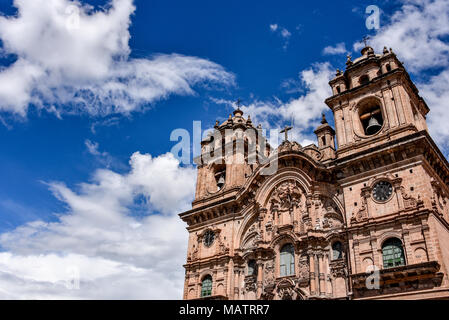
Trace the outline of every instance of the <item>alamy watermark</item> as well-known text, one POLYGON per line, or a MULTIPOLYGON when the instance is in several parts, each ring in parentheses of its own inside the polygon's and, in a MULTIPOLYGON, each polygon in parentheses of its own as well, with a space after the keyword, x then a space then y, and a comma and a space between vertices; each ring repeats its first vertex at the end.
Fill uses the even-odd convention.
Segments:
POLYGON ((365 281, 366 288, 370 290, 376 290, 380 288, 380 270, 377 266, 373 265, 369 265, 366 269, 366 271, 365 272, 369 274, 365 281))
POLYGON ((373 29, 378 30, 380 27, 380 10, 378 6, 374 5, 368 5, 370 6, 366 7, 365 13, 369 15, 366 19, 365 22, 366 27, 369 31, 373 29))

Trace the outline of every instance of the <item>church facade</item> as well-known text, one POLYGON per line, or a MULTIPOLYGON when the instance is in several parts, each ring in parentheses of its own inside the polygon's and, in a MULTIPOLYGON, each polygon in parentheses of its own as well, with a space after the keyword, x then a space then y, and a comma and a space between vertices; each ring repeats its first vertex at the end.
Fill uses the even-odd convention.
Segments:
POLYGON ((214 133, 202 142, 201 156, 197 158, 198 172, 196 195, 191 210, 180 214, 189 232, 187 259, 185 266, 184 299, 282 299, 286 300, 327 299, 449 299, 449 164, 429 135, 426 120, 429 109, 394 52, 385 48, 380 55, 367 45, 353 62, 349 55, 345 72, 339 70, 330 82, 332 96, 325 101, 334 115, 335 131, 324 117, 315 132, 319 144, 303 146, 287 138, 278 148, 271 148, 261 134, 261 127, 257 126, 237 108, 224 123, 216 123, 214 133))

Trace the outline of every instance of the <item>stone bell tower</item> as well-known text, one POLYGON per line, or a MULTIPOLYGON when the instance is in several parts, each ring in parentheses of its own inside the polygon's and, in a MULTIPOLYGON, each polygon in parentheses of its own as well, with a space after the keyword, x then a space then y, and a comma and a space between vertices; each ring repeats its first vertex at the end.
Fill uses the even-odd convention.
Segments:
POLYGON ((334 114, 335 131, 324 117, 315 132, 319 143, 303 146, 288 139, 288 127, 284 128, 285 140, 274 151, 265 141, 260 126, 254 127, 249 116, 245 118, 239 108, 222 123, 216 123, 214 132, 203 141, 201 156, 196 159, 198 170, 196 194, 191 210, 179 215, 188 225, 189 238, 183 299, 280 299, 291 300, 332 299, 449 299, 449 164, 429 135, 425 118, 429 110, 403 65, 392 51, 385 48, 381 54, 376 54, 371 47, 365 46, 357 59, 348 58, 345 71, 337 70, 336 77, 329 82, 333 94, 325 102, 334 114), (264 170, 275 162, 275 171, 264 170), (378 285, 369 282, 375 278, 378 285))
POLYGON ((449 297, 449 271, 449 214, 448 197, 449 169, 448 162, 438 149, 429 135, 425 117, 430 110, 410 78, 405 68, 391 49, 384 48, 382 54, 376 54, 371 47, 365 46, 361 52, 361 56, 353 61, 348 55, 345 72, 337 70, 336 77, 329 82, 334 94, 325 101, 334 114, 337 142, 338 146, 335 159, 330 166, 336 173, 335 183, 343 190, 348 234, 347 244, 350 249, 348 284, 351 288, 351 298, 358 299, 376 298, 391 299, 422 299, 434 297, 449 297), (369 288, 365 283, 372 270, 379 270, 380 288, 369 288))
POLYGON ((339 157, 345 156, 365 150, 376 144, 406 136, 422 130, 427 130, 426 117, 429 109, 424 100, 419 96, 418 91, 401 62, 397 58, 394 52, 385 48, 382 54, 375 54, 373 49, 367 45, 362 51, 362 56, 353 61, 349 55, 346 64, 347 68, 344 73, 337 69, 336 76, 330 83, 334 95, 325 101, 335 114, 335 125, 338 138, 338 152, 339 157))
POLYGON ((243 116, 243 111, 238 107, 228 119, 221 124, 217 121, 211 134, 201 142, 201 155, 195 161, 198 167, 196 195, 196 199, 206 198, 227 191, 236 190, 242 186, 260 162, 260 159, 268 157, 270 152, 270 147, 261 133, 262 128, 258 125, 257 129, 253 124, 249 115, 246 119, 243 116))

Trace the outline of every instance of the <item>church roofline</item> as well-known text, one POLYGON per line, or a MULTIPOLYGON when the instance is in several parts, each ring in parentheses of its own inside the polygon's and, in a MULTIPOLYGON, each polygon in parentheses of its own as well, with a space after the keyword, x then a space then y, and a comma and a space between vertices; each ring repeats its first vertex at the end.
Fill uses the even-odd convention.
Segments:
MULTIPOLYGON (((204 211, 211 210, 218 206, 231 205, 240 199, 249 191, 251 186, 257 179, 257 177, 262 176, 261 171, 265 168, 271 165, 272 161, 275 159, 275 155, 272 155, 267 163, 259 165, 243 186, 225 190, 224 193, 217 193, 206 198, 193 201, 192 205, 197 205, 201 203, 205 203, 202 205, 191 209, 177 215, 185 221, 190 216, 204 211)), ((278 153, 277 156, 278 161, 290 157, 298 157, 305 160, 314 167, 314 169, 327 172, 329 174, 331 174, 326 166, 316 161, 302 151, 296 151, 290 150, 278 153)), ((309 146, 305 147, 306 148, 311 147, 309 146)))
POLYGON ((344 98, 346 95, 355 93, 362 90, 372 84, 383 80, 386 78, 396 74, 401 74, 405 75, 409 85, 413 92, 417 95, 418 99, 422 102, 425 109, 425 114, 427 114, 430 110, 427 104, 423 98, 419 95, 419 91, 415 85, 412 81, 407 71, 403 67, 399 67, 401 68, 394 69, 371 79, 370 83, 357 86, 334 95, 326 99, 325 102, 332 111, 332 107, 331 103, 336 100, 344 98))

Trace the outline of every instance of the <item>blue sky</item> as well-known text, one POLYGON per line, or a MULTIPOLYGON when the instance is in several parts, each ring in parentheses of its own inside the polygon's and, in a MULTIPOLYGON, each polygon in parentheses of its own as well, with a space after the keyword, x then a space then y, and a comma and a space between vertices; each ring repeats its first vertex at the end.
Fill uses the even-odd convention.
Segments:
POLYGON ((328 112, 323 100, 330 94, 326 83, 337 67, 343 70, 347 52, 354 57, 359 56, 357 45, 364 35, 370 35, 377 52, 385 45, 393 48, 410 72, 435 115, 429 120, 434 137, 446 155, 448 131, 444 124, 448 71, 448 2, 441 0, 404 3, 400 1, 166 1, 134 1, 135 11, 130 0, 72 2, 67 0, 44 1, 24 0, 16 1, 0 0, 0 37, 1 41, 0 100, 0 246, 3 251, 0 261, 0 286, 6 288, 0 297, 13 298, 32 297, 122 298, 139 287, 139 281, 130 283, 123 279, 124 269, 141 268, 150 286, 159 287, 151 281, 161 275, 155 271, 170 265, 176 284, 168 279, 159 296, 144 290, 134 298, 180 298, 186 237, 184 232, 176 239, 145 238, 130 231, 115 234, 113 250, 93 250, 86 248, 107 244, 109 237, 90 239, 84 234, 82 246, 74 239, 66 245, 44 246, 49 241, 64 243, 66 230, 78 228, 105 230, 108 226, 100 221, 94 226, 85 220, 98 213, 117 210, 117 216, 104 218, 117 219, 117 230, 123 221, 132 225, 141 224, 150 230, 161 223, 173 223, 175 230, 182 230, 182 223, 176 223, 176 213, 189 207, 195 178, 193 167, 179 164, 167 154, 175 143, 170 140, 170 134, 176 127, 192 131, 193 121, 202 121, 203 129, 212 126, 216 119, 223 120, 233 110, 232 102, 239 98, 243 100, 243 110, 266 127, 276 128, 295 121, 295 137, 300 142, 314 142, 312 133, 322 111, 328 112), (114 245, 131 237, 132 241, 164 241, 163 248, 179 243, 181 247, 175 258, 167 258, 155 248, 150 249, 146 259, 160 258, 165 263, 153 265, 140 256, 136 264, 132 250, 125 253, 114 245), (90 290, 67 291, 54 285, 65 278, 54 266, 66 264, 80 266, 82 283, 90 290), (43 21, 55 21, 69 12, 65 10, 71 4, 81 12, 81 27, 66 35, 57 22, 46 27, 43 21), (367 6, 375 4, 381 9, 380 30, 368 30, 365 25, 367 6), (121 97, 101 96, 105 87, 124 83, 127 109, 117 107, 121 97), (103 98, 97 101, 94 109, 73 102, 79 98, 79 87, 103 98), (170 194, 181 176, 188 180, 187 191, 178 196, 161 194, 158 188, 170 194), (17 286, 12 275, 40 283, 39 291, 17 286), (45 275, 20 267, 24 260, 54 270, 45 275), (124 285, 104 297, 102 289, 111 278, 124 285), (83 270, 93 265, 104 271, 103 276, 90 274, 83 280, 83 270), (88 21, 89 17, 102 13, 111 17, 103 21, 88 21), (159 165, 174 179, 158 179, 159 165), (117 205, 112 208, 84 207, 103 202, 117 205), (138 173, 157 184, 136 180, 138 173), (16 19, 24 26, 18 29, 10 22, 16 19), (131 70, 146 71, 135 79, 131 70), (103 39, 113 42, 110 46, 102 45, 103 39), (83 29, 90 22, 94 29, 83 29), (114 8, 118 12, 116 18, 111 12, 114 8), (148 91, 142 96, 134 91, 148 91), (1 89, 12 83, 12 89, 1 89), (30 3, 42 5, 40 10, 30 3), (118 195, 124 188, 126 196, 118 195), (71 216, 73 220, 60 219, 71 216))
MULTIPOLYGON (((355 4, 351 1, 335 2, 262 1, 243 3, 239 1, 214 2, 208 1, 135 1, 137 9, 132 19, 130 47, 133 57, 147 57, 156 53, 175 53, 206 58, 219 64, 236 75, 236 86, 217 90, 205 90, 196 87, 196 96, 173 96, 166 100, 152 103, 149 111, 115 119, 112 126, 100 125, 104 121, 118 116, 92 117, 84 115, 63 115, 61 120, 53 114, 31 108, 26 119, 10 119, 7 115, 1 114, 6 124, 0 127, 3 147, 0 156, 0 175, 7 178, 0 182, 1 212, 9 218, 0 220, 1 232, 43 215, 50 219, 53 212, 61 210, 61 204, 49 193, 44 181, 65 181, 69 186, 87 180, 93 170, 102 165, 86 150, 85 139, 97 142, 101 150, 109 152, 121 165, 119 169, 126 169, 129 156, 138 150, 156 155, 169 151, 174 143, 169 140, 171 131, 176 128, 183 128, 192 131, 192 120, 199 120, 209 127, 217 119, 226 118, 231 108, 213 103, 211 97, 233 100, 239 97, 246 103, 255 98, 262 100, 270 99, 274 96, 286 100, 299 94, 287 92, 281 85, 286 79, 298 79, 299 71, 310 67, 313 63, 331 60, 336 67, 344 68, 345 54, 329 58, 322 55, 323 48, 338 42, 354 43, 370 32, 364 27, 365 19, 364 8, 373 1, 355 4), (269 24, 278 24, 292 32, 287 48, 283 49, 284 39, 270 31, 269 24)), ((8 15, 16 13, 11 1, 1 1, 0 11, 8 15)), ((103 5, 108 1, 85 1, 90 4, 103 5)))

